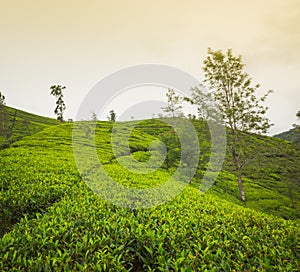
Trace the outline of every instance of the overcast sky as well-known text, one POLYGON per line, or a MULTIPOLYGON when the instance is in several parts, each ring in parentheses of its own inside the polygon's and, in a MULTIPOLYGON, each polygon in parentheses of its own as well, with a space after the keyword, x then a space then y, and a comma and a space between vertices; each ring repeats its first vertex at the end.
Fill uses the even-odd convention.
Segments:
MULTIPOLYGON (((212 0, 208 1, 194 0, 155 0, 149 1, 139 0, 99 1, 53 0, 49 1, 33 0, 0 0, 0 89, 6 97, 7 105, 45 116, 55 117, 53 112, 56 100, 49 95, 49 87, 54 84, 65 85, 66 118, 74 118, 81 102, 90 89, 104 77, 120 69, 137 64, 154 63, 171 65, 189 73, 199 80, 203 79, 202 63, 207 54, 207 48, 226 50, 231 47, 235 55, 242 55, 247 71, 253 79, 253 83, 261 83, 261 94, 270 89, 274 90, 268 101, 269 110, 268 116, 275 125, 270 132, 272 134, 288 130, 295 121, 295 116, 300 106, 300 0, 254 0, 250 1, 236 0, 212 0)), ((153 114, 149 111, 149 118, 153 114)))

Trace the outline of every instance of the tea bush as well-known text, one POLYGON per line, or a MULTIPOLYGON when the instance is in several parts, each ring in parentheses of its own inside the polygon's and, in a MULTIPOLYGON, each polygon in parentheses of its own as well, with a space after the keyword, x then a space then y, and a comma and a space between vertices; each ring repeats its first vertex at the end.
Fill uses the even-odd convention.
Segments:
MULTIPOLYGON (((211 178, 217 177, 214 186, 204 195, 198 189, 209 154, 209 134, 204 123, 197 123, 202 160, 192 184, 170 202, 149 209, 133 210, 118 207, 104 201, 90 189, 79 174, 73 154, 72 137, 73 124, 69 123, 52 127, 46 127, 41 131, 16 142, 9 148, 0 151, 0 216, 1 224, 0 255, 0 271, 299 271, 300 261, 299 220, 285 220, 279 217, 290 219, 299 218, 299 187, 296 176, 299 170, 299 152, 288 143, 281 140, 248 134, 249 146, 257 146, 263 151, 256 163, 245 168, 245 189, 248 200, 243 204, 239 199, 236 177, 227 156, 222 172, 218 176, 214 172, 211 178)), ((134 166, 132 158, 145 164, 150 157, 149 147, 153 141, 162 140, 165 132, 172 128, 159 120, 148 120, 141 122, 130 122, 128 127, 123 129, 131 130, 128 144, 122 138, 119 142, 122 151, 115 157, 111 146, 112 142, 111 133, 115 133, 118 128, 114 128, 111 122, 97 122, 95 138, 89 129, 93 124, 88 122, 77 127, 80 131, 76 140, 80 145, 95 145, 98 157, 106 172, 117 182, 127 187, 140 188, 148 188, 161 184, 173 174, 174 169, 163 167, 146 174, 131 172, 123 168, 119 161, 134 166)))
POLYGON ((184 192, 169 203, 149 209, 132 211, 114 206, 106 203, 86 188, 85 184, 79 183, 61 201, 56 203, 42 216, 37 214, 35 219, 24 218, 10 233, 4 235, 0 243, 0 253, 3 257, 0 263, 0 269, 4 271, 100 271, 285 271, 298 271, 299 265, 299 226, 291 222, 278 218, 264 215, 252 210, 243 208, 209 195, 201 195, 197 189, 187 188, 184 192))

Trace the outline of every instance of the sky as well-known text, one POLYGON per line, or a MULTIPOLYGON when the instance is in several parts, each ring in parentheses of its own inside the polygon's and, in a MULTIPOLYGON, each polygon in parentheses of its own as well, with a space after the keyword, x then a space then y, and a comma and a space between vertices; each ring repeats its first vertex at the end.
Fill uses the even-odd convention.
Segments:
MULTIPOLYGON (((274 91, 266 102, 269 107, 268 116, 274 125, 270 130, 270 135, 290 129, 296 120, 296 114, 300 107, 300 0, 254 0, 250 1, 236 0, 212 0, 208 1, 196 0, 154 0, 150 1, 140 0, 113 0, 109 1, 57 0, 0 0, 0 90, 6 97, 7 105, 45 116, 54 117, 55 99, 50 96, 50 86, 58 84, 66 86, 65 95, 66 110, 64 118, 75 118, 80 105, 93 86, 107 76, 121 69, 135 65, 150 63, 169 65, 191 74, 200 81, 203 79, 202 65, 207 53, 208 48, 225 50, 232 47, 234 55, 242 55, 245 69, 253 79, 253 83, 261 83, 258 97, 270 89, 274 91)), ((151 117, 155 111, 155 107, 146 101, 147 106, 136 105, 136 109, 151 117)), ((130 116, 139 114, 130 109, 130 116)))

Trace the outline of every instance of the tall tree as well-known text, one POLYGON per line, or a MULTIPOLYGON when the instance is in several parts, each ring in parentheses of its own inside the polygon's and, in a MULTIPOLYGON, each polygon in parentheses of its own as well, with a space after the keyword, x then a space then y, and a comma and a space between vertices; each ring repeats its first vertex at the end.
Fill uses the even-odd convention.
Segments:
MULTIPOLYGON (((225 125, 228 127, 229 132, 227 145, 230 151, 232 158, 232 162, 237 173, 239 190, 242 201, 246 200, 245 194, 243 186, 242 172, 245 164, 249 162, 247 155, 247 144, 243 140, 242 133, 247 132, 266 133, 271 125, 269 119, 264 116, 268 108, 262 105, 261 102, 264 102, 271 91, 269 91, 259 99, 255 94, 260 85, 252 86, 252 80, 248 74, 244 70, 244 66, 241 56, 235 57, 229 48, 224 54, 221 50, 215 51, 208 49, 208 55, 204 62, 203 71, 204 69, 204 84, 210 91, 210 95, 214 101, 218 110, 222 117, 225 125)), ((199 89, 195 88, 192 93, 196 96, 199 89)))
POLYGON ((170 115, 172 117, 177 117, 182 116, 182 102, 183 100, 181 96, 180 95, 176 95, 175 91, 172 89, 168 89, 167 94, 166 92, 167 100, 167 105, 166 107, 162 107, 163 111, 170 115))
POLYGON ((50 88, 51 92, 50 94, 56 97, 57 101, 56 102, 56 107, 54 111, 54 112, 57 116, 57 120, 61 121, 62 122, 64 121, 63 116, 63 114, 66 108, 65 104, 63 100, 63 90, 67 88, 65 86, 57 85, 52 85, 50 88))

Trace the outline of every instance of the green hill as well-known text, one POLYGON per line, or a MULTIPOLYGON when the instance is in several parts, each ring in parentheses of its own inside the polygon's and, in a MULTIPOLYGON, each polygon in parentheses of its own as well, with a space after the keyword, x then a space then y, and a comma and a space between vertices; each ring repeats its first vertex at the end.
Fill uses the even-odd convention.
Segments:
POLYGON ((38 132, 44 129, 45 127, 60 124, 57 120, 51 118, 45 117, 40 116, 26 112, 21 110, 6 106, 1 107, 0 117, 2 130, 0 136, 0 149, 8 146, 12 143, 21 139, 26 136, 28 136, 38 132))
POLYGON ((289 141, 294 142, 300 144, 300 131, 295 128, 294 128, 287 131, 286 131, 276 135, 274 135, 274 137, 283 139, 289 141))
MULTIPOLYGON (((292 219, 300 218, 300 149, 291 143, 281 139, 253 134, 244 134, 244 140, 248 145, 249 158, 253 158, 244 169, 244 184, 247 197, 247 201, 244 203, 240 201, 239 192, 237 184, 237 178, 231 162, 231 158, 229 153, 227 153, 224 162, 222 171, 216 180, 215 186, 210 189, 210 192, 237 204, 288 219, 292 219)), ((201 155, 200 158, 200 168, 196 174, 193 184, 198 189, 199 185, 198 179, 202 176, 201 173, 209 156, 209 148, 207 148, 209 140, 209 133, 204 123, 195 120, 194 125, 199 134, 201 155)), ((145 124, 140 124, 137 128, 141 127, 142 130, 156 136, 162 135, 162 131, 159 131, 156 126, 151 131, 151 123, 156 121, 146 121, 145 124)))
MULTIPOLYGON (((73 124, 69 123, 45 128, 39 132, 15 142, 8 148, 0 151, 0 216, 1 222, 0 271, 299 271, 299 213, 299 151, 291 144, 283 140, 249 134, 244 135, 255 153, 260 149, 262 154, 254 164, 245 169, 247 202, 242 204, 238 198, 238 191, 234 173, 229 159, 225 159, 224 168, 215 185, 205 194, 201 194, 198 189, 200 180, 207 158, 209 139, 205 124, 196 122, 199 133, 200 145, 203 151, 200 160, 200 167, 191 184, 179 195, 170 202, 149 209, 133 210, 118 207, 108 203, 91 191, 78 172, 73 153, 72 140, 72 132, 73 124)), ((114 156, 111 146, 112 123, 98 121, 95 140, 97 154, 103 166, 113 179, 127 187, 146 188, 161 184, 173 174, 177 163, 169 158, 161 168, 150 174, 131 173, 120 165, 114 156)), ((149 143, 156 139, 162 139, 171 145, 170 152, 177 140, 173 138, 172 129, 159 120, 147 120, 139 124, 132 122, 128 126, 137 125, 130 135, 129 148, 134 158, 142 162, 149 158, 149 143)), ((91 144, 94 140, 87 122, 83 122, 81 138, 77 139, 82 145, 90 144, 83 140, 90 139, 91 144)), ((130 159, 130 154, 123 149, 124 143, 120 142, 118 157, 125 161, 130 159)))

